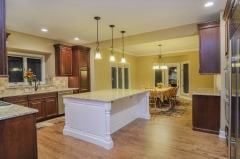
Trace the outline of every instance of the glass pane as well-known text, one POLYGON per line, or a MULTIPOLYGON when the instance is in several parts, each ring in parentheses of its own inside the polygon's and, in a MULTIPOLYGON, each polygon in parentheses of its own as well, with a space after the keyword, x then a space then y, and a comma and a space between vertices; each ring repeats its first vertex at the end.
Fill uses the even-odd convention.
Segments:
POLYGON ((31 71, 35 74, 37 79, 40 81, 42 80, 41 71, 41 59, 35 59, 27 58, 27 69, 31 69, 31 71))
POLYGON ((23 76, 23 58, 19 57, 14 57, 8 56, 8 68, 9 82, 22 82, 24 81, 23 76))
POLYGON ((162 70, 160 70, 156 69, 155 72, 155 86, 157 86, 157 83, 162 82, 163 84, 162 70))
POLYGON ((124 68, 124 79, 125 89, 129 89, 129 68, 124 68))
POLYGON ((169 67, 168 72, 168 76, 169 74, 168 79, 168 83, 171 84, 172 87, 176 87, 177 85, 177 67, 169 67))
POLYGON ((118 68, 118 88, 122 89, 122 68, 118 68))
POLYGON ((117 71, 116 67, 111 67, 112 81, 112 89, 117 88, 117 71))
POLYGON ((183 64, 183 93, 189 93, 189 71, 188 73, 189 69, 188 71, 189 65, 187 64, 183 64))

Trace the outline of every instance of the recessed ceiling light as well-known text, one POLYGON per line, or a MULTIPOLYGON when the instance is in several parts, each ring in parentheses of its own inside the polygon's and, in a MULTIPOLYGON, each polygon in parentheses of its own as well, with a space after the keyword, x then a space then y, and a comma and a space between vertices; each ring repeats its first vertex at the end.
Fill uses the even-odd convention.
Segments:
POLYGON ((215 3, 211 2, 208 2, 203 6, 208 7, 209 7, 213 5, 215 3))
POLYGON ((74 37, 74 40, 78 40, 80 39, 76 37, 75 39, 74 37))
POLYGON ((49 31, 46 29, 41 29, 41 31, 45 32, 49 31))

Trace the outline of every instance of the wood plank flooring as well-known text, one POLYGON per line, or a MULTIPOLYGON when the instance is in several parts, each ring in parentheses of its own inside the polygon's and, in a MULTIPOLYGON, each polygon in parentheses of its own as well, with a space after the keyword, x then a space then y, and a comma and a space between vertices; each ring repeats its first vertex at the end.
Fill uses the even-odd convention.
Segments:
POLYGON ((111 150, 107 150, 101 147, 75 138, 63 135, 62 132, 64 125, 64 123, 59 124, 39 130, 37 131, 38 153, 39 159, 114 159, 227 159, 227 148, 225 139, 221 139, 216 135, 209 134, 200 132, 192 131, 192 121, 191 116, 192 108, 190 105, 182 118, 170 117, 162 115, 152 115, 151 120, 137 119, 111 135, 115 146, 111 150))

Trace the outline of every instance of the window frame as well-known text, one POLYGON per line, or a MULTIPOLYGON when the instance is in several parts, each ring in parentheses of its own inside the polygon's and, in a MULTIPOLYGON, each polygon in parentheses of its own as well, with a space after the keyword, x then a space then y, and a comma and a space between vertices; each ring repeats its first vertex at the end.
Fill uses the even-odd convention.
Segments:
POLYGON ((121 89, 126 89, 125 86, 125 79, 124 70, 125 72, 124 68, 128 68, 128 86, 129 88, 127 89, 131 89, 130 74, 130 63, 126 63, 114 62, 110 62, 110 77, 111 89, 119 89, 119 83, 118 76, 118 68, 121 68, 122 72, 122 87, 123 87, 125 88, 120 88, 121 89), (117 88, 112 88, 112 67, 116 67, 117 68, 116 79, 117 79, 116 82, 117 88))
MULTIPOLYGON (((27 66, 27 58, 38 59, 42 60, 41 61, 41 77, 42 77, 40 81, 40 84, 45 84, 45 55, 30 54, 26 53, 12 52, 8 52, 8 55, 6 56, 18 57, 23 58, 23 73, 26 70, 27 66)), ((13 86, 28 85, 27 80, 28 79, 24 79, 24 82, 9 82, 8 84, 9 86, 13 86)))
POLYGON ((181 62, 181 94, 188 95, 190 95, 190 62, 188 61, 183 61, 185 62, 181 62), (183 85, 184 84, 183 77, 184 76, 183 67, 184 64, 188 64, 188 82, 189 80, 188 85, 189 85, 188 89, 188 93, 184 93, 183 90, 184 90, 183 85))
MULTIPOLYGON (((166 71, 162 70, 162 84, 165 85, 165 72, 166 71)), ((156 80, 155 82, 156 78, 156 69, 152 69, 154 70, 154 79, 152 80, 154 80, 153 84, 154 82, 153 86, 156 87, 156 82, 155 84, 156 80)), ((160 70, 160 69, 159 68, 159 70, 160 70)))

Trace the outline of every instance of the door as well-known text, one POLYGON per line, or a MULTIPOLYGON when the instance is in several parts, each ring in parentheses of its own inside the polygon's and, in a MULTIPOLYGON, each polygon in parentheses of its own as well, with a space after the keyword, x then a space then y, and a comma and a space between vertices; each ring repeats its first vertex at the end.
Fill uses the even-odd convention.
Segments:
POLYGON ((44 112, 46 117, 49 117, 58 115, 57 99, 58 98, 46 98, 48 99, 44 99, 44 112))
MULTIPOLYGON (((165 70, 165 82, 166 84, 170 84, 173 87, 179 86, 180 84, 180 64, 178 63, 170 63, 166 65, 169 67, 167 68, 169 69, 165 70)), ((181 87, 179 87, 177 94, 177 96, 179 96, 181 87)))
POLYGON ((44 103, 43 99, 39 99, 41 100, 37 100, 29 101, 29 107, 32 108, 39 110, 38 111, 36 114, 36 119, 39 120, 43 119, 44 117, 44 105, 43 101, 44 103))
POLYGON ((112 89, 118 88, 117 87, 117 67, 111 67, 111 77, 112 89))
POLYGON ((231 85, 230 92, 230 108, 229 133, 228 131, 229 136, 228 140, 229 152, 229 158, 234 159, 240 159, 240 138, 239 140, 240 134, 240 125, 239 127, 240 121, 240 117, 239 115, 240 111, 239 106, 240 99, 239 101, 240 93, 240 85, 239 70, 240 72, 239 65, 240 65, 239 56, 240 49, 239 44, 239 39, 240 37, 236 37, 235 34, 231 44, 232 48, 232 52, 230 54, 231 65, 230 74, 231 74, 230 79, 230 87, 231 85))
POLYGON ((112 89, 118 88, 121 89, 129 89, 130 85, 129 87, 129 64, 112 63, 111 66, 111 81, 112 89))

